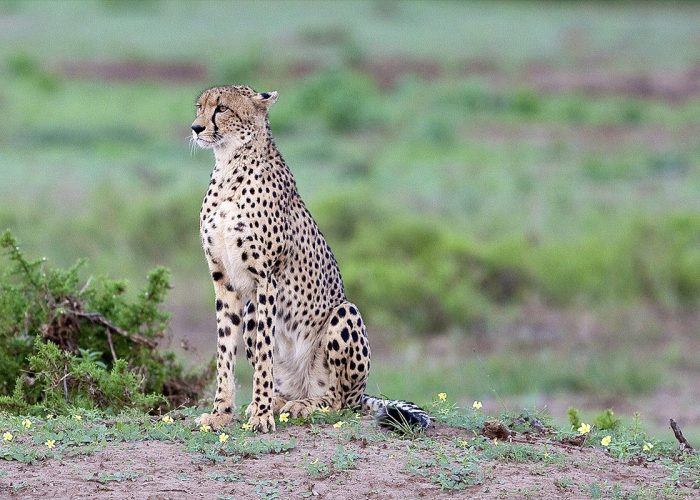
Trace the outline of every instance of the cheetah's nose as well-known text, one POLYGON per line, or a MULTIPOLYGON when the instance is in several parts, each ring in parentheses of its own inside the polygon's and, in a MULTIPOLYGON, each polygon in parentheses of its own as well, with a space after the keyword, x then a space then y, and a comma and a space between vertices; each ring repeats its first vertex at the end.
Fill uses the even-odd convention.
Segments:
POLYGON ((205 130, 205 127, 200 125, 194 124, 196 125, 192 125, 192 130, 196 133, 194 134, 198 134, 204 130, 205 130))

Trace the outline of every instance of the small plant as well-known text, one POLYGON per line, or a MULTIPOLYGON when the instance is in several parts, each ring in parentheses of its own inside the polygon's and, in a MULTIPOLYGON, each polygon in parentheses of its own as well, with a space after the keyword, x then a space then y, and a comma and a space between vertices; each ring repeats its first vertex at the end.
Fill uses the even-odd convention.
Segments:
POLYGON ((614 413, 612 409, 606 409, 597 416, 595 418, 594 423, 597 428, 601 430, 613 430, 619 427, 622 423, 619 418, 614 416, 614 413))
POLYGON ((330 473, 330 466, 319 458, 315 458, 304 462, 304 467, 308 474, 315 477, 327 477, 330 473))
POLYGON ((332 463, 335 471, 342 471, 354 468, 355 461, 361 456, 359 454, 351 450, 347 450, 343 445, 338 445, 335 452, 331 458, 332 463))
POLYGON ((237 482, 241 480, 241 476, 236 473, 227 473, 229 474, 221 473, 209 474, 209 478, 216 481, 227 482, 237 482))
POLYGON ((255 483, 255 491, 258 496, 261 500, 272 500, 280 498, 279 486, 279 482, 275 480, 263 480, 255 483))
POLYGON ((115 472, 101 473, 95 476, 91 476, 86 479, 89 481, 95 481, 104 484, 112 482, 135 481, 141 474, 136 471, 132 471, 122 472, 119 471, 115 472))
POLYGON ((579 410, 573 407, 569 407, 567 410, 567 415, 572 429, 578 429, 581 425, 581 421, 580 417, 579 410))
POLYGON ((571 487, 572 483, 570 479, 566 478, 560 478, 556 480, 555 481, 555 485, 558 489, 562 490, 566 490, 571 487))

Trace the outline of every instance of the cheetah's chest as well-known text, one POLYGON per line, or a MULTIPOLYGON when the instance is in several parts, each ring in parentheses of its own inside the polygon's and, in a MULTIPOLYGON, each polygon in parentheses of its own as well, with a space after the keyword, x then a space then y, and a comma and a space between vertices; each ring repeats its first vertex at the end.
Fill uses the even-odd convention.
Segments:
POLYGON ((249 246, 249 242, 253 233, 250 222, 243 217, 244 211, 233 202, 224 202, 211 209, 210 215, 202 222, 200 230, 204 249, 207 259, 216 264, 223 266, 229 285, 244 298, 249 299, 255 296, 256 283, 249 269, 252 265, 249 246))

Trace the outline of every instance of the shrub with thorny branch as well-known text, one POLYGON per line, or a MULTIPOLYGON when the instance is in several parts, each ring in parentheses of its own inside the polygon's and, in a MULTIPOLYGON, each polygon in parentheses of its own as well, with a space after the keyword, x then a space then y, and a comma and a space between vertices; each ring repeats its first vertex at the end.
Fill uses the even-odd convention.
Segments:
POLYGON ((147 411, 155 411, 169 404, 175 405, 196 400, 206 379, 201 375, 186 375, 172 353, 163 353, 157 350, 157 342, 167 327, 168 315, 160 309, 169 287, 169 271, 161 266, 150 272, 144 289, 131 297, 125 281, 89 277, 83 284, 80 273, 85 261, 79 261, 68 269, 50 268, 44 259, 29 261, 20 250, 12 234, 7 230, 0 238, 0 409, 16 413, 61 412, 71 407, 99 408, 110 412, 132 407, 147 411))

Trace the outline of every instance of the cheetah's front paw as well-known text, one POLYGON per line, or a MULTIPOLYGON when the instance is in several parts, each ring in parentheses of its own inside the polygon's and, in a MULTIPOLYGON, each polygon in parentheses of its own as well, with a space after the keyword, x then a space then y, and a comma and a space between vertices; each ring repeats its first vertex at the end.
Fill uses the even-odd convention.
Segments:
POLYGON ((201 426, 206 425, 210 426, 212 430, 219 430, 226 426, 233 420, 233 416, 230 414, 216 414, 204 413, 196 419, 196 423, 201 426))
POLYGON ((267 412, 267 413, 255 415, 251 416, 248 422, 252 431, 263 433, 271 432, 275 431, 275 423, 274 418, 272 412, 267 412))
POLYGON ((254 401, 252 401, 246 409, 245 413, 249 418, 248 423, 252 431, 264 433, 275 431, 275 425, 273 413, 268 406, 264 411, 259 409, 259 404, 254 401))

